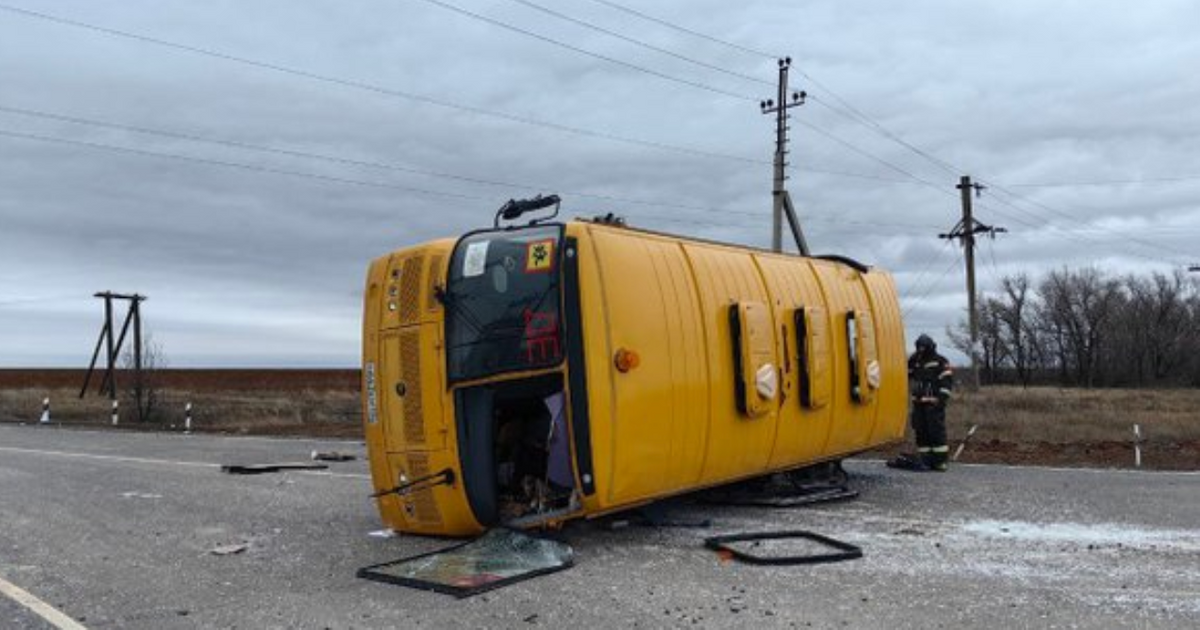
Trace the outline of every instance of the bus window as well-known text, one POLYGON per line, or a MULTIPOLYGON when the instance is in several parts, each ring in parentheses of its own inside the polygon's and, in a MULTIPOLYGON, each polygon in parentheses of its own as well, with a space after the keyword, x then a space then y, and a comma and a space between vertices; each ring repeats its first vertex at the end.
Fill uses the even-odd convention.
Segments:
POLYGON ((830 375, 829 370, 828 325, 824 309, 817 307, 805 307, 795 311, 793 316, 800 377, 800 401, 803 406, 812 409, 818 409, 828 405, 830 375))
POLYGON ((875 390, 879 387, 880 368, 876 355, 873 320, 870 313, 865 311, 849 311, 846 315, 846 330, 850 376, 851 396, 854 401, 863 404, 873 402, 875 390))
POLYGON ((560 364, 564 355, 559 303, 560 299, 559 248, 562 229, 558 226, 540 226, 527 229, 481 232, 460 239, 452 256, 444 298, 446 313, 446 347, 449 382, 453 383, 485 377, 500 373, 550 367, 560 364))
POLYGON ((773 354, 774 337, 769 312, 763 304, 755 302, 744 302, 731 305, 729 312, 733 345, 733 359, 735 378, 735 394, 739 411, 752 418, 761 416, 769 412, 778 392, 778 376, 773 354))

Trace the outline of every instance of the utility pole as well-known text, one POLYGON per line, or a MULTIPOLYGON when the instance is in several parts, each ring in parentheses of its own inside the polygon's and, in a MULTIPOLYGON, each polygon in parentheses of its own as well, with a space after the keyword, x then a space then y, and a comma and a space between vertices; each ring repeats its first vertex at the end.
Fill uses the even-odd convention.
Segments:
POLYGON ((972 199, 972 191, 977 198, 986 187, 977 183, 972 183, 970 176, 963 175, 957 187, 961 193, 962 217, 959 223, 948 233, 939 234, 940 239, 958 239, 965 249, 965 254, 968 300, 968 314, 970 341, 970 357, 971 365, 968 386, 972 391, 977 390, 980 385, 978 359, 978 322, 974 251, 977 234, 987 234, 994 238, 995 234, 1006 232, 1005 228, 985 225, 976 221, 973 216, 972 199))
MULTIPOLYGON (((104 299, 105 322, 101 330, 79 397, 84 398, 102 347, 106 352, 105 371, 100 388, 100 394, 107 394, 110 400, 117 400, 116 365, 125 338, 132 324, 134 330, 133 367, 137 384, 142 382, 142 323, 140 313, 140 303, 148 298, 138 294, 120 294, 107 291, 95 293, 94 297, 104 299), (113 300, 129 301, 129 306, 119 336, 114 340, 113 300)), ((142 387, 136 387, 137 402, 139 421, 143 412, 142 387)))
POLYGON ((804 103, 807 94, 803 91, 791 92, 789 101, 788 77, 791 57, 778 60, 779 74, 776 98, 759 102, 763 114, 776 114, 776 146, 774 161, 772 251, 782 252, 782 219, 786 215, 801 256, 809 255, 807 243, 797 218, 788 192, 785 186, 786 175, 785 171, 788 139, 788 110, 804 103))

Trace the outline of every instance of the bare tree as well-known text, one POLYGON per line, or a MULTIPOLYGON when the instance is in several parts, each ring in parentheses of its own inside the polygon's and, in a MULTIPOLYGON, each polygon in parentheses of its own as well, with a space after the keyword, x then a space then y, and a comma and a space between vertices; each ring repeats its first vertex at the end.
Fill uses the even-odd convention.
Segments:
POLYGON ((1017 378, 1023 387, 1028 387, 1032 375, 1031 371, 1035 358, 1037 337, 1031 302, 1029 277, 1024 273, 1002 279, 1003 296, 997 302, 999 325, 998 335, 1007 357, 1016 373, 1017 378))
POLYGON ((126 405, 133 408, 140 422, 153 422, 159 420, 162 398, 160 371, 166 368, 167 362, 160 343, 156 342, 151 332, 147 331, 142 337, 141 362, 141 371, 135 369, 134 349, 132 345, 125 350, 121 359, 121 367, 127 375, 122 381, 126 405))

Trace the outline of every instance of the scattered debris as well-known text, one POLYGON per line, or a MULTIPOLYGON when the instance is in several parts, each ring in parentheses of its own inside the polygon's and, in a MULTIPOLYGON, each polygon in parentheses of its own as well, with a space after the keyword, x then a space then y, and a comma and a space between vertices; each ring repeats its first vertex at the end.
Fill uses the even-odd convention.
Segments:
POLYGON ((361 578, 453 595, 460 598, 470 596, 538 576, 562 570, 573 566, 575 552, 567 544, 548 538, 537 537, 525 532, 507 528, 496 528, 471 541, 454 545, 444 549, 360 569, 356 574, 361 578))
POLYGON ((249 543, 236 543, 234 544, 218 545, 210 550, 211 555, 223 556, 239 554, 247 550, 249 547, 249 543))
POLYGON ((231 474, 236 474, 247 475, 280 472, 287 470, 325 470, 329 467, 324 464, 316 464, 304 462, 297 463, 262 464, 246 465, 221 465, 221 472, 231 474))
POLYGON ((786 531, 782 532, 764 532, 716 536, 705 539, 705 546, 717 552, 719 557, 723 560, 731 558, 750 564, 773 565, 812 564, 836 562, 860 558, 864 555, 859 547, 818 534, 806 531, 786 531), (835 550, 831 553, 790 556, 762 556, 738 549, 733 544, 744 542, 751 542, 756 546, 763 541, 777 541, 789 539, 804 539, 835 550))
POLYGON ((689 520, 672 518, 669 513, 672 504, 659 502, 648 504, 624 513, 619 517, 608 520, 601 526, 611 531, 624 529, 632 525, 656 528, 707 528, 712 526, 712 519, 706 518, 689 520))
POLYGON ((390 529, 382 529, 368 532, 368 536, 374 538, 387 539, 397 537, 397 531, 390 529))
POLYGON ((353 461, 357 459, 357 455, 336 451, 318 451, 314 450, 311 454, 311 459, 315 461, 333 461, 338 462, 353 461))
POLYGON ((132 491, 121 493, 121 497, 125 498, 148 499, 153 500, 162 498, 162 494, 146 493, 132 491))
POLYGON ((826 464, 752 480, 711 490, 701 495, 701 500, 707 503, 738 506, 787 508, 853 499, 859 497, 859 492, 849 487, 849 477, 839 462, 826 464))

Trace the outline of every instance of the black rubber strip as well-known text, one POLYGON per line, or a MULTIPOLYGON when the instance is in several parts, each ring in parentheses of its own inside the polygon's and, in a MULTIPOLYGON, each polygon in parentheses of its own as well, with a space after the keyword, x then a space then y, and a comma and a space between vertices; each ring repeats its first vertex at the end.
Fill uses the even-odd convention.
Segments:
POLYGON ((565 313, 565 329, 572 431, 574 439, 576 464, 583 494, 589 496, 595 494, 595 484, 590 436, 589 409, 584 348, 585 339, 582 322, 579 270, 579 253, 577 239, 568 236, 562 255, 563 283, 563 305, 565 313))
POLYGON ((790 565, 828 563, 856 559, 864 556, 860 547, 808 531, 794 531, 746 533, 717 536, 705 539, 705 546, 711 550, 728 553, 737 560, 750 564, 763 565, 790 565), (796 538, 809 540, 837 550, 831 553, 796 556, 759 556, 741 551, 729 546, 728 543, 768 540, 783 540, 796 538))

